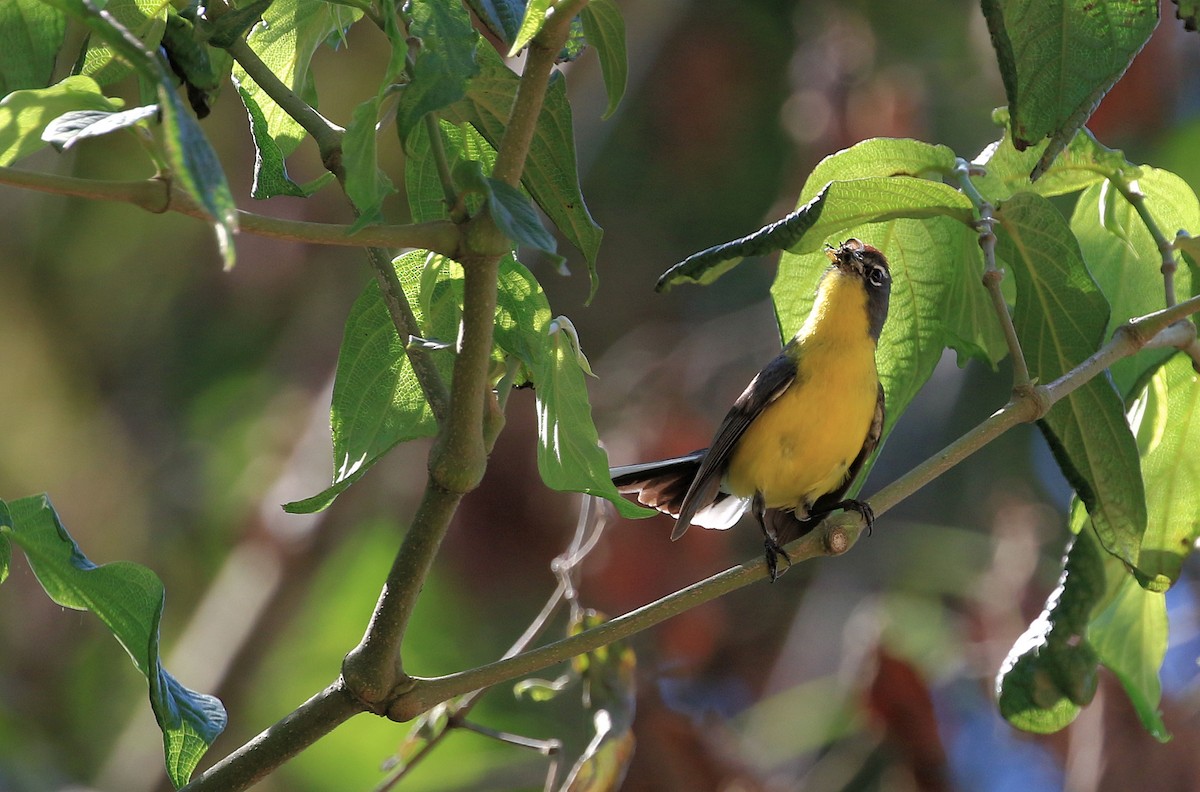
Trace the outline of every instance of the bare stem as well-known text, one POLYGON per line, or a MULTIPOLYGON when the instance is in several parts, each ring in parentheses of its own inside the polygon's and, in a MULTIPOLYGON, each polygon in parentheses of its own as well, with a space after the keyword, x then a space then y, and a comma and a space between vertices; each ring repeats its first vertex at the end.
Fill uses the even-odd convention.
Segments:
POLYGON ((994 206, 983 197, 970 178, 970 164, 959 157, 953 172, 963 192, 974 204, 978 218, 977 223, 979 242, 984 258, 984 273, 982 282, 990 297, 994 311, 1001 326, 1013 365, 1013 392, 1025 392, 1031 387, 1031 380, 1028 368, 1013 321, 1001 289, 1003 272, 997 268, 995 258, 996 244, 994 206))
POLYGON ((1160 269, 1164 282, 1164 304, 1168 307, 1175 305, 1177 301, 1174 280, 1178 265, 1175 255, 1175 245, 1166 237, 1146 206, 1145 196, 1139 189, 1136 180, 1127 179, 1122 172, 1109 177, 1111 182, 1136 211, 1153 239, 1161 257, 1161 265, 1160 269))

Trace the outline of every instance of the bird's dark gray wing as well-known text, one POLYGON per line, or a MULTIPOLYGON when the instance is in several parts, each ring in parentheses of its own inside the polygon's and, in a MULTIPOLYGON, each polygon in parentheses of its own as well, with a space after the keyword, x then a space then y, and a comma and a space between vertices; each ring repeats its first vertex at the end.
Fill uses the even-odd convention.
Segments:
POLYGON ((798 366, 790 355, 790 344, 759 372, 735 402, 718 429, 683 500, 672 536, 672 540, 680 538, 690 525, 696 513, 708 506, 717 498, 724 473, 737 443, 753 420, 795 381, 798 366))

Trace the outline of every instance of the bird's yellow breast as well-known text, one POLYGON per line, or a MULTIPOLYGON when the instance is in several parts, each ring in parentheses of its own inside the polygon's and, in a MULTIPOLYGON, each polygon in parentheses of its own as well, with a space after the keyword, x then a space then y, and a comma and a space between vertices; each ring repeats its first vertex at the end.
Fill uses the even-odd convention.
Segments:
POLYGON ((865 291, 861 280, 833 271, 833 283, 823 283, 816 304, 789 353, 798 366, 794 382, 752 421, 735 447, 726 474, 726 486, 735 496, 748 497, 761 492, 767 508, 799 508, 803 513, 819 497, 838 488, 845 481, 848 470, 863 446, 875 413, 878 394, 878 377, 875 360, 875 341, 869 335, 865 291))

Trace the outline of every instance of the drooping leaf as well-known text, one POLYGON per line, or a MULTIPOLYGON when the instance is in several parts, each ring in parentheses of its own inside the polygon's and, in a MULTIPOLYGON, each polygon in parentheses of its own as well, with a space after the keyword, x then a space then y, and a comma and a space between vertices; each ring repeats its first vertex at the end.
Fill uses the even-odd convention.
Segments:
MULTIPOLYGON (((373 464, 399 443, 419 437, 432 436, 436 431, 436 423, 405 351, 408 339, 400 339, 376 282, 371 282, 353 305, 347 319, 337 366, 331 409, 334 474, 331 486, 313 497, 284 505, 285 510, 292 513, 312 513, 326 508, 339 494, 364 475, 373 464)), ((420 301, 410 297, 416 294, 430 254, 420 250, 407 252, 395 260, 396 271, 423 332, 434 335, 420 301)), ((448 382, 452 361, 450 353, 435 353, 434 360, 448 382)))
POLYGON ((387 175, 378 166, 376 125, 379 109, 379 97, 374 97, 362 103, 354 111, 342 142, 344 168, 346 174, 345 189, 358 214, 352 230, 358 230, 365 226, 382 220, 382 206, 384 201, 395 189, 387 175))
MULTIPOLYGON (((1086 268, 1077 243, 1064 217, 1045 199, 1032 193, 1019 193, 1000 206, 997 254, 1015 273, 1017 292, 1014 323, 1031 375, 1044 385, 1052 382, 1092 355, 1102 343, 1109 318, 1109 305, 1086 268)), ((1062 471, 1084 503, 1104 548, 1133 566, 1137 564, 1139 546, 1146 526, 1145 496, 1135 440, 1127 424, 1121 399, 1106 378, 1096 377, 1056 404, 1039 424, 1062 471)))
MULTIPOLYGON (((348 6, 317 0, 276 0, 263 12, 262 22, 250 31, 246 41, 269 68, 285 85, 315 106, 315 88, 309 70, 309 64, 318 47, 335 35, 341 35, 362 16, 362 11, 348 6)), ((249 95, 262 112, 266 131, 285 158, 290 155, 305 136, 303 129, 236 65, 233 72, 241 90, 249 95)), ((256 136, 256 145, 261 146, 261 140, 256 136)))
POLYGON ((9 0, 0 4, 0 98, 18 90, 46 88, 49 84, 56 58, 63 43, 66 29, 64 13, 40 0, 9 0))
MULTIPOLYGON (((570 107, 566 97, 564 80, 556 79, 551 81, 534 134, 522 183, 536 202, 564 236, 583 253, 588 262, 593 292, 597 284, 594 267, 602 230, 591 218, 579 187, 570 107)), ((471 124, 493 148, 497 148, 504 132, 515 95, 519 79, 490 47, 482 47, 477 51, 481 72, 470 84, 467 97, 446 109, 442 117, 452 122, 471 124)))
MULTIPOLYGON (((269 131, 266 119, 254 95, 247 91, 235 80, 235 84, 249 118, 252 136, 255 142, 256 153, 251 197, 257 199, 265 199, 281 195, 304 197, 310 193, 293 181, 287 173, 284 154, 269 131)), ((328 178, 332 178, 332 173, 327 172, 328 178)))
MULTIPOLYGON (((1130 319, 1165 308, 1163 280, 1160 274, 1162 255, 1138 212, 1109 181, 1090 187, 1080 195, 1070 222, 1088 267, 1113 309, 1105 337, 1130 319)), ((1177 229, 1200 228, 1200 203, 1189 185, 1173 173, 1143 166, 1134 184, 1144 197, 1145 208, 1163 233, 1170 237, 1177 229)), ((1172 351, 1148 349, 1116 362, 1110 369, 1119 394, 1127 400, 1145 373, 1163 362, 1172 351)), ((1192 275, 1187 267, 1181 266, 1174 275, 1177 294, 1192 295, 1192 275)))
MULTIPOLYGON (((955 167, 956 157, 951 149, 909 139, 876 138, 866 141, 827 157, 820 162, 806 180, 795 211, 783 219, 748 236, 695 254, 672 268, 659 279, 659 290, 664 289, 680 280, 710 282, 733 266, 744 256, 763 255, 778 250, 789 250, 812 231, 813 238, 804 252, 816 250, 823 240, 815 239, 820 232, 813 232, 830 197, 823 194, 831 183, 878 178, 908 176, 917 179, 949 173, 955 167)), ((970 203, 964 196, 946 199, 969 211, 970 203)), ((855 212, 854 206, 846 205, 839 210, 842 214, 855 212)))
POLYGON ((584 7, 581 18, 587 43, 597 51, 608 102, 602 120, 610 118, 616 110, 625 92, 628 79, 628 66, 626 46, 625 26, 619 8, 613 0, 592 0, 584 7))
POLYGON ((610 478, 607 453, 601 448, 591 413, 584 374, 578 362, 573 338, 552 325, 546 340, 547 346, 534 375, 538 429, 537 459, 539 471, 544 482, 553 489, 586 493, 609 500, 622 516, 629 518, 650 516, 655 512, 642 508, 620 496, 610 478))
POLYGON ((942 183, 903 176, 891 177, 875 177, 831 182, 813 199, 785 217, 744 238, 713 247, 691 256, 670 269, 660 277, 656 289, 663 291, 680 282, 708 283, 729 269, 729 263, 748 256, 763 255, 779 250, 788 250, 795 253, 810 253, 817 250, 831 238, 859 225, 903 218, 925 218, 948 217, 966 225, 972 220, 972 204, 963 194, 942 183))
POLYGON ((15 500, 0 510, 0 546, 13 541, 23 550, 35 575, 50 599, 63 607, 91 611, 105 624, 129 654, 136 667, 148 680, 151 707, 163 733, 165 762, 171 780, 177 787, 185 784, 205 751, 224 729, 227 715, 219 700, 184 687, 162 667, 159 651, 159 625, 166 595, 161 581, 147 568, 126 561, 97 566, 85 556, 65 528, 45 495, 15 500))
POLYGON ((1082 706, 1090 702, 1096 692, 1098 655, 1088 640, 1088 624, 1095 607, 1104 597, 1106 586, 1104 561, 1093 532, 1086 525, 1069 546, 1058 587, 1050 594, 1042 612, 1013 646, 1000 669, 995 683, 1000 713, 1013 725, 1025 731, 1044 734, 1058 731, 1073 721, 1082 706))
POLYGON ((99 110, 70 111, 59 117, 46 126, 42 134, 42 140, 61 150, 69 149, 81 140, 104 135, 119 130, 128 128, 157 115, 158 105, 149 105, 116 112, 99 110))
POLYGON ((985 0, 982 4, 1008 97, 1014 146, 1021 151, 1046 137, 1052 139, 1034 170, 1035 176, 1046 169, 1128 67, 1133 58, 1148 39, 1158 21, 1158 3, 1141 0, 985 0))
POLYGON ((168 6, 168 14, 160 45, 172 70, 183 82, 189 102, 197 117, 203 119, 211 112, 212 95, 217 91, 224 76, 210 55, 210 47, 199 34, 193 22, 194 14, 189 12, 186 16, 175 11, 173 7, 168 6))
POLYGON ((89 77, 74 75, 48 88, 20 90, 12 93, 0 100, 0 166, 6 166, 41 149, 47 144, 41 139, 45 128, 56 119, 69 112, 86 110, 113 111, 120 109, 120 101, 104 97, 97 83, 89 77))
MULTIPOLYGON (((415 127, 427 113, 437 111, 462 99, 466 94, 470 81, 480 71, 475 59, 480 35, 472 27, 468 14, 460 3, 446 3, 439 0, 425 0, 412 4, 409 36, 420 40, 413 59, 411 81, 403 87, 395 118, 401 143, 406 143, 415 127)), ((407 40, 401 40, 393 45, 408 47, 407 40)))
POLYGON ((227 270, 233 266, 235 259, 234 235, 237 230, 237 208, 220 162, 195 118, 183 105, 178 95, 171 86, 160 83, 158 93, 162 117, 164 147, 172 170, 172 178, 204 209, 212 224, 216 235, 219 249, 227 270))

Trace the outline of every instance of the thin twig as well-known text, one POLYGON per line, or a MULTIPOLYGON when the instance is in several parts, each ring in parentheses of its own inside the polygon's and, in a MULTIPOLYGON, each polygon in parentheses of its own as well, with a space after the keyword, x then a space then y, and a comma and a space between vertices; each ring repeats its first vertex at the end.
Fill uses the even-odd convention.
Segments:
MULTIPOLYGON (((443 220, 412 224, 368 226, 351 234, 351 225, 312 222, 277 218, 241 210, 237 212, 239 232, 270 238, 314 244, 350 247, 421 248, 452 258, 457 255, 460 244, 460 228, 450 221, 443 220)), ((127 181, 98 180, 0 167, 0 183, 45 193, 118 203, 127 203, 156 214, 171 212, 206 220, 208 216, 185 191, 171 189, 169 182, 161 178, 127 181)))
POLYGON ((1153 239, 1161 257, 1160 269, 1164 282, 1164 303, 1167 308, 1177 303, 1174 279, 1178 266, 1175 255, 1175 247, 1172 241, 1167 238, 1149 211, 1144 195, 1139 188, 1136 180, 1131 180, 1119 172, 1109 177, 1110 181, 1135 210, 1153 239))
POLYGON ((995 252, 996 244, 994 207, 978 190, 971 179, 971 164, 959 157, 953 172, 963 193, 971 200, 978 216, 976 223, 979 236, 978 242, 983 252, 984 264, 983 284, 988 293, 1005 338, 1013 368, 1013 388, 1015 392, 1025 392, 1032 386, 1028 368, 1013 321, 1001 289, 1003 272, 996 267, 995 252))

